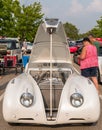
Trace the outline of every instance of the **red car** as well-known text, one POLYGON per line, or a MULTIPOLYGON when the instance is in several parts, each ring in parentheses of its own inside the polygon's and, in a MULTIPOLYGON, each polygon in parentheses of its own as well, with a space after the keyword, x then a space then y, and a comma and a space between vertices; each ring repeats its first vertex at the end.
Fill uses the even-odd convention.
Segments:
POLYGON ((73 42, 69 42, 69 47, 70 53, 75 53, 78 49, 78 48, 73 42))
POLYGON ((102 38, 96 38, 96 39, 102 46, 102 38))

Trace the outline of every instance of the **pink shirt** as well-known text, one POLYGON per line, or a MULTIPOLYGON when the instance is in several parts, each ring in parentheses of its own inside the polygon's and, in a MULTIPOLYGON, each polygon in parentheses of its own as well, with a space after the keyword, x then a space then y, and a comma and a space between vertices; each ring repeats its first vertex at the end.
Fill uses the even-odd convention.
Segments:
POLYGON ((97 67, 98 65, 98 61, 97 50, 95 46, 93 45, 89 45, 85 46, 86 48, 86 55, 85 59, 81 60, 80 61, 80 69, 83 69, 93 67, 97 67))

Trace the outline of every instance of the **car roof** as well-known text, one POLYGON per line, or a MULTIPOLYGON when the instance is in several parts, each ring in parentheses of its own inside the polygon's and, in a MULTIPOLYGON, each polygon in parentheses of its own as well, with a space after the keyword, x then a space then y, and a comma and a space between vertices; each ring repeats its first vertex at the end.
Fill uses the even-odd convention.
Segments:
POLYGON ((17 40, 9 39, 0 39, 0 43, 6 43, 15 42, 19 42, 17 40))

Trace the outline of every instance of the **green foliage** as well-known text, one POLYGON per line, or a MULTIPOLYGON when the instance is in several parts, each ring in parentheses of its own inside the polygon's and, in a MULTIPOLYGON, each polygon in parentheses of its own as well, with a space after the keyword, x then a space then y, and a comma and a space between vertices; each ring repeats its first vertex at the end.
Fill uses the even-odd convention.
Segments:
POLYGON ((99 20, 95 21, 97 22, 97 24, 94 28, 83 35, 84 36, 89 36, 87 35, 92 34, 96 37, 98 37, 102 38, 102 15, 99 20))
MULTIPOLYGON (((22 39, 20 40, 27 39, 27 41, 33 41, 34 38, 38 27, 42 20, 44 14, 40 11, 42 11, 42 7, 40 3, 41 2, 35 2, 32 4, 28 6, 27 6, 22 5, 21 7, 19 0, 0 0, 0 36, 14 37, 18 37, 18 36, 22 39)), ((96 26, 91 30, 90 31, 83 34, 79 34, 79 29, 76 28, 76 26, 70 23, 66 22, 64 25, 64 27, 67 37, 73 40, 79 39, 89 35, 89 33, 91 33, 95 35, 97 37, 102 37, 102 15, 98 21, 97 19, 97 26, 96 26)))
POLYGON ((1 26, 0 31, 0 35, 5 35, 11 32, 9 30, 12 28, 13 24, 12 10, 11 6, 12 4, 12 0, 0 0, 0 6, 1 4, 0 9, 0 28, 1 26))
MULTIPOLYGON (((74 36, 74 34, 72 34, 74 38, 75 37, 74 39, 78 38, 77 39, 80 39, 84 37, 87 37, 89 34, 93 34, 95 37, 99 37, 102 38, 102 15, 99 20, 96 21, 97 22, 97 25, 89 31, 85 33, 82 34, 78 34, 78 31, 76 37, 74 36), (77 37, 78 36, 78 37, 77 37)), ((71 28, 72 25, 69 24, 67 26, 68 27, 66 32, 69 31, 69 34, 67 33, 67 36, 68 36, 72 38, 72 36, 70 36, 70 33, 72 28, 71 28), (68 26, 69 26, 69 27, 68 26)), ((74 25, 73 25, 74 26, 74 25)))
POLYGON ((0 35, 3 36, 14 37, 18 37, 18 35, 21 39, 25 39, 25 38, 30 41, 32 41, 34 39, 36 32, 37 29, 41 21, 42 21, 43 15, 41 12, 41 10, 42 8, 40 3, 39 2, 35 2, 32 4, 28 6, 24 6, 24 5, 21 6, 18 0, 0 0, 0 35))
POLYGON ((33 4, 26 7, 24 5, 21 10, 21 14, 17 14, 16 12, 17 23, 17 27, 16 25, 17 32, 19 32, 21 38, 24 39, 26 38, 28 40, 33 40, 34 37, 36 33, 37 29, 39 25, 42 20, 43 14, 41 14, 41 7, 40 3, 36 3, 36 2, 33 4))
POLYGON ((78 36, 79 30, 75 27, 77 26, 72 25, 72 24, 67 22, 67 23, 64 24, 64 27, 67 37, 71 39, 75 40, 79 38, 79 34, 78 36))

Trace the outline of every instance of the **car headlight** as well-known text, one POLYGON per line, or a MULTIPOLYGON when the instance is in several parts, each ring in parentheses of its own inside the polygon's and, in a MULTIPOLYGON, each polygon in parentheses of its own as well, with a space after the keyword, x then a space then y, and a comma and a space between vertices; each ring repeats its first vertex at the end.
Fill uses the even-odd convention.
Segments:
POLYGON ((22 105, 26 107, 30 107, 31 106, 33 102, 33 98, 34 98, 32 94, 30 93, 23 93, 20 98, 20 101, 22 105))
POLYGON ((82 95, 78 93, 73 93, 75 94, 72 94, 70 98, 70 103, 71 101, 72 106, 77 107, 79 107, 83 104, 84 100, 82 95))

